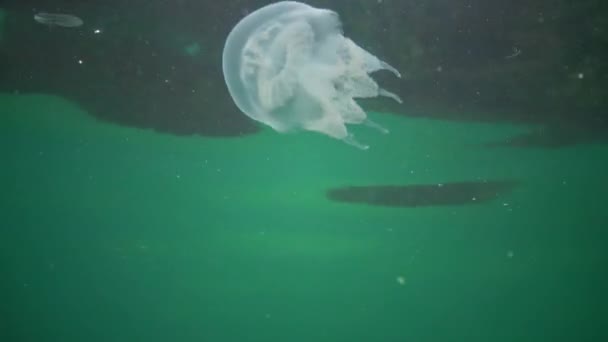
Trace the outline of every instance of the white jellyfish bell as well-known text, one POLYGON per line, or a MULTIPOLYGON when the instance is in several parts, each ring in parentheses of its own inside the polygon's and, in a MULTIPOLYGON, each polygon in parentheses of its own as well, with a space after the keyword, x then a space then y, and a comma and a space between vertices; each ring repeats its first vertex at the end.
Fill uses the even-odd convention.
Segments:
POLYGON ((386 134, 388 130, 370 120, 354 99, 387 96, 401 103, 398 96, 379 87, 368 74, 383 69, 388 70, 401 77, 397 70, 355 44, 352 40, 343 36, 339 16, 331 10, 315 8, 300 2, 284 1, 266 6, 253 12, 241 20, 228 35, 223 52, 223 74, 230 93, 238 108, 248 116, 271 127, 280 133, 300 129, 319 132, 366 150, 369 146, 359 142, 347 131, 346 124, 365 124, 386 134))

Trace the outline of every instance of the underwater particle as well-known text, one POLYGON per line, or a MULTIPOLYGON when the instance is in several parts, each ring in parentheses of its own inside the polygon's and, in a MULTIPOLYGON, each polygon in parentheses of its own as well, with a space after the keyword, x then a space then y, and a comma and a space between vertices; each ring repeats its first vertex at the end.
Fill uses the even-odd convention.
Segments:
POLYGON ((194 57, 200 54, 201 50, 201 47, 199 43, 195 42, 184 47, 184 51, 185 55, 192 57, 194 57))
POLYGON ((537 20, 539 24, 543 24, 545 21, 544 15, 543 13, 539 13, 539 15, 537 19, 537 20))
POLYGON ((514 251, 512 250, 508 250, 506 255, 508 259, 509 258, 513 258, 514 254, 514 251))
POLYGON ((46 13, 42 12, 34 15, 34 20, 39 23, 44 24, 51 26, 58 26, 71 28, 76 27, 83 25, 83 20, 76 16, 69 14, 46 13))
POLYGON ((404 284, 405 286, 406 280, 404 276, 399 276, 395 278, 397 279, 396 280, 398 284, 403 286, 404 284))
POLYGON ((345 125, 362 124, 386 134, 388 130, 368 118, 364 110, 355 102, 355 98, 388 97, 402 103, 397 95, 379 87, 369 74, 381 70, 388 70, 396 76, 402 77, 396 69, 365 50, 343 35, 341 22, 337 13, 328 9, 319 9, 296 1, 284 1, 262 7, 243 18, 228 35, 223 52, 223 74, 231 96, 239 109, 250 118, 267 125, 281 133, 297 130, 315 131, 345 142, 361 149, 368 149, 368 145, 358 142, 345 125))
POLYGON ((92 32, 95 34, 99 34, 103 32, 99 29, 96 29, 92 32))
POLYGON ((584 74, 582 73, 578 73, 577 76, 578 79, 583 79, 584 78, 584 74))

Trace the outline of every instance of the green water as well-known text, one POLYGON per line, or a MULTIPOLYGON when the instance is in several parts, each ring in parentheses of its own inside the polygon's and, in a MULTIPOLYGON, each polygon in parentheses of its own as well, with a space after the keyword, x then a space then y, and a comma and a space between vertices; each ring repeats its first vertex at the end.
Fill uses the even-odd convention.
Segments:
POLYGON ((486 148, 482 145, 524 132, 528 127, 445 122, 372 113, 374 119, 392 130, 389 136, 359 128, 357 137, 373 147, 366 153, 327 137, 309 133, 281 135, 271 131, 234 140, 174 136, 95 121, 72 102, 45 95, 2 95, 0 121, 0 189, 0 261, 4 270, 0 287, 1 341, 601 341, 608 335, 605 327, 608 280, 605 269, 608 237, 605 204, 608 145, 582 145, 559 149, 486 148), (417 184, 486 179, 517 179, 523 185, 491 202, 476 205, 416 208, 386 208, 330 202, 324 195, 327 188, 356 184, 417 184))

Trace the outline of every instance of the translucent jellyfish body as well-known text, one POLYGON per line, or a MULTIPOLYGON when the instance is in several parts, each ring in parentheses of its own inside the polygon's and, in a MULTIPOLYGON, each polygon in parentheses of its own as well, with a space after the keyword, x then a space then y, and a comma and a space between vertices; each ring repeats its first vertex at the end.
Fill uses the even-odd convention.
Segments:
POLYGON ((69 14, 47 13, 39 13, 34 15, 34 20, 42 24, 45 24, 51 26, 74 27, 78 27, 83 25, 83 21, 79 17, 69 14))
POLYGON ((341 24, 338 14, 330 10, 316 8, 294 1, 283 1, 258 9, 241 20, 228 35, 223 52, 223 71, 225 80, 232 98, 240 110, 250 117, 271 127, 278 132, 286 132, 296 130, 306 130, 319 132, 366 150, 369 146, 359 142, 347 130, 346 124, 364 124, 385 133, 389 131, 369 119, 363 109, 355 102, 355 98, 386 96, 401 102, 398 96, 379 87, 369 74, 382 69, 388 70, 401 77, 397 70, 360 47, 342 34, 341 24))

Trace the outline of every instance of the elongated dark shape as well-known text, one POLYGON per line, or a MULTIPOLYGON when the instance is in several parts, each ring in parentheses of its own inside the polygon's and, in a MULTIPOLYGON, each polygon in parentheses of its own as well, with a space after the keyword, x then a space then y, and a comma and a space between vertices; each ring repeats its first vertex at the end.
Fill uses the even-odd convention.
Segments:
POLYGON ((44 24, 57 26, 68 27, 78 27, 83 25, 83 21, 79 17, 72 15, 68 14, 46 13, 39 13, 34 15, 34 19, 38 22, 44 24))
POLYGON ((335 202, 354 203, 390 207, 416 207, 447 206, 480 204, 494 200, 510 192, 521 183, 516 180, 488 180, 484 181, 469 181, 435 184, 386 185, 351 186, 329 189, 326 193, 327 198, 335 202))

